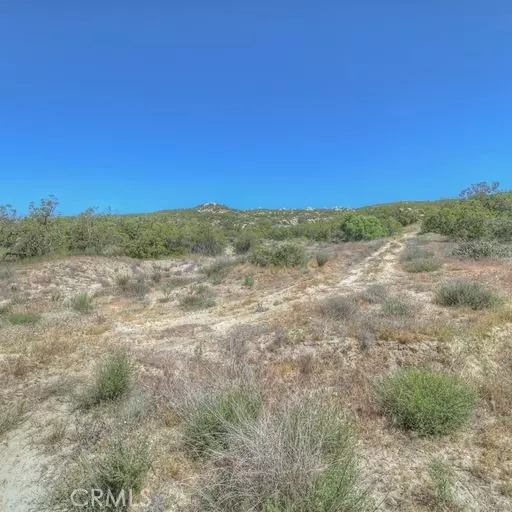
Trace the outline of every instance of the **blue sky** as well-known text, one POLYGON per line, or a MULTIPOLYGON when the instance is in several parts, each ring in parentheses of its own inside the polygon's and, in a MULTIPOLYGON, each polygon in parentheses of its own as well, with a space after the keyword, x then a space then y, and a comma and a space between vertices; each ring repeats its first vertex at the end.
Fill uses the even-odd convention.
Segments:
POLYGON ((512 3, 508 0, 349 0, 232 0, 103 1, 11 0, 0 2, 0 204, 11 203, 23 212, 28 202, 53 192, 60 200, 62 213, 75 213, 91 205, 127 212, 148 211, 216 201, 240 208, 258 207, 351 206, 405 199, 431 199, 455 195, 469 183, 495 179, 512 188, 512 3))

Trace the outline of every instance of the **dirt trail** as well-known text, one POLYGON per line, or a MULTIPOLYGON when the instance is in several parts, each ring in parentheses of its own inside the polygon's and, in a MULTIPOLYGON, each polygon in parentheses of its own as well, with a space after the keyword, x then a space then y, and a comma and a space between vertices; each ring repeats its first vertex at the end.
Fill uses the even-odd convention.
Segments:
POLYGON ((0 510, 11 512, 36 512, 40 509, 38 502, 44 495, 42 481, 43 473, 49 459, 32 446, 30 440, 32 436, 31 428, 25 424, 16 430, 9 433, 0 445, 0 510))
POLYGON ((352 267, 347 275, 340 279, 340 275, 346 272, 341 262, 334 259, 325 267, 323 283, 313 283, 305 287, 302 280, 277 291, 261 295, 258 302, 262 311, 255 311, 253 305, 242 308, 238 307, 235 311, 219 315, 218 311, 204 311, 187 313, 176 317, 168 317, 163 320, 152 320, 153 327, 165 329, 189 325, 202 325, 219 334, 225 333, 232 327, 239 324, 257 323, 264 322, 270 310, 274 313, 289 310, 291 306, 306 302, 320 300, 329 296, 358 291, 372 284, 388 284, 396 278, 399 271, 397 264, 399 256, 409 238, 413 237, 417 233, 408 233, 396 238, 391 239, 369 256, 352 267))

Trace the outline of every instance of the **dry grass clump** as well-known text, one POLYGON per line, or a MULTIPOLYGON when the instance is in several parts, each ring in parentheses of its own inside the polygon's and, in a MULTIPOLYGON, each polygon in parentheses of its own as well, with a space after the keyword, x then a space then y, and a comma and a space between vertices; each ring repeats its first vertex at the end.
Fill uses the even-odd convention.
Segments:
POLYGON ((499 297, 492 291, 478 283, 463 279, 455 279, 457 280, 447 281, 441 284, 437 291, 435 299, 437 304, 447 306, 468 306, 474 310, 479 310, 491 307, 495 305, 499 302, 499 297))
POLYGON ((431 251, 416 246, 414 247, 409 247, 405 249, 400 258, 404 268, 408 272, 412 273, 429 272, 437 270, 441 267, 441 260, 431 251))
POLYGON ((410 300, 405 297, 392 297, 385 300, 382 304, 381 309, 382 313, 386 316, 397 317, 409 317, 413 315, 417 308, 415 304, 410 300))
POLYGON ((373 284, 357 294, 357 300, 369 304, 380 304, 386 300, 389 296, 389 292, 387 287, 381 284, 373 284))
POLYGON ((466 423, 476 403, 475 393, 463 382, 453 375, 411 368, 403 370, 383 380, 379 388, 380 395, 384 408, 395 424, 407 430, 412 430, 421 435, 441 435, 450 433, 466 423))
POLYGON ((236 424, 230 424, 226 434, 226 447, 214 455, 209 472, 200 481, 190 510, 207 511, 247 512, 251 511, 270 512, 290 511, 299 512, 325 512, 338 510, 358 512, 373 509, 369 493, 361 483, 355 452, 352 433, 342 413, 330 403, 317 400, 301 399, 284 404, 275 411, 267 411, 257 419, 251 418, 236 424))
POLYGON ((93 298, 87 292, 83 292, 77 294, 70 299, 70 305, 73 310, 79 313, 84 314, 90 313, 92 309, 93 305, 93 298))
POLYGON ((41 316, 40 314, 31 312, 21 312, 19 313, 12 313, 8 315, 8 319, 11 324, 16 325, 32 325, 38 322, 41 316))
POLYGON ((0 401, 0 436, 13 429, 22 421, 24 412, 24 408, 23 404, 19 403, 9 402, 0 401))
POLYGON ((184 310, 202 309, 214 307, 216 303, 212 290, 206 286, 199 285, 190 293, 186 295, 180 300, 180 305, 184 310))
MULTIPOLYGON (((146 281, 145 277, 141 275, 134 278, 127 275, 121 275, 116 278, 116 285, 119 291, 125 296, 130 297, 144 298, 146 294, 150 291, 150 288, 146 281)), ((155 281, 155 276, 161 274, 154 273, 152 277, 154 282, 159 282, 158 277, 155 281)))
POLYGON ((332 320, 339 321, 345 321, 351 319, 357 312, 359 308, 353 296, 333 296, 327 298, 319 304, 319 310, 322 315, 332 320))
POLYGON ((135 502, 138 494, 142 490, 146 476, 150 468, 151 458, 148 444, 141 436, 135 437, 120 436, 109 439, 97 452, 77 458, 72 465, 64 469, 50 494, 47 505, 49 511, 61 510, 65 511, 78 510, 89 512, 94 512, 102 510, 113 511, 122 511, 130 509, 130 494, 135 502), (80 507, 74 506, 72 500, 72 494, 75 489, 85 489, 87 493, 75 495, 76 503, 87 503, 80 507), (94 501, 91 494, 95 489, 98 500, 94 501))
POLYGON ((98 363, 93 383, 78 397, 79 406, 83 408, 89 408, 104 402, 117 400, 127 392, 133 380, 133 366, 129 356, 124 350, 119 349, 114 351, 98 363))
POLYGON ((183 427, 185 446, 194 457, 201 457, 210 456, 214 453, 227 447, 227 440, 228 432, 237 425, 249 421, 255 420, 261 411, 262 403, 262 396, 256 389, 246 386, 237 386, 218 390, 204 395, 189 412, 184 420, 183 427))
POLYGON ((442 510, 450 506, 455 504, 455 494, 453 473, 450 467, 440 459, 434 459, 429 463, 428 472, 432 484, 433 490, 434 504, 442 510))
POLYGON ((210 264, 206 266, 201 269, 201 273, 207 277, 208 279, 212 280, 214 284, 220 284, 229 274, 232 268, 242 262, 241 258, 234 259, 225 257, 220 257, 210 264))
POLYGON ((325 253, 316 253, 314 257, 318 266, 319 267, 323 267, 329 260, 329 255, 325 253))

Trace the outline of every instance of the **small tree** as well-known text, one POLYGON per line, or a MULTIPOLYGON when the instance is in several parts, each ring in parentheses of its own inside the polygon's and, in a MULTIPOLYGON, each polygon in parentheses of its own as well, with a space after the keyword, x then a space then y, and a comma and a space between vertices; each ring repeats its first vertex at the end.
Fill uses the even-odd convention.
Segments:
POLYGON ((499 188, 499 182, 495 181, 490 183, 486 182, 481 182, 471 185, 467 188, 461 191, 459 197, 462 199, 468 199, 482 197, 491 195, 497 192, 499 188))

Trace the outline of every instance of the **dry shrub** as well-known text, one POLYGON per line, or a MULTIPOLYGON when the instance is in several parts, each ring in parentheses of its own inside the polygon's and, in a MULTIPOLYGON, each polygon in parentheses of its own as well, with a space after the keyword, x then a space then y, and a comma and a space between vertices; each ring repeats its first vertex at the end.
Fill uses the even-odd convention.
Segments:
POLYGON ((226 448, 216 453, 208 473, 200 480, 191 510, 198 511, 233 512, 266 511, 324 512, 338 510, 349 512, 358 512, 370 509, 372 504, 367 491, 362 485, 355 453, 352 433, 342 413, 330 403, 317 397, 297 400, 282 405, 276 411, 266 411, 259 419, 247 421, 231 426, 228 431, 226 448))

